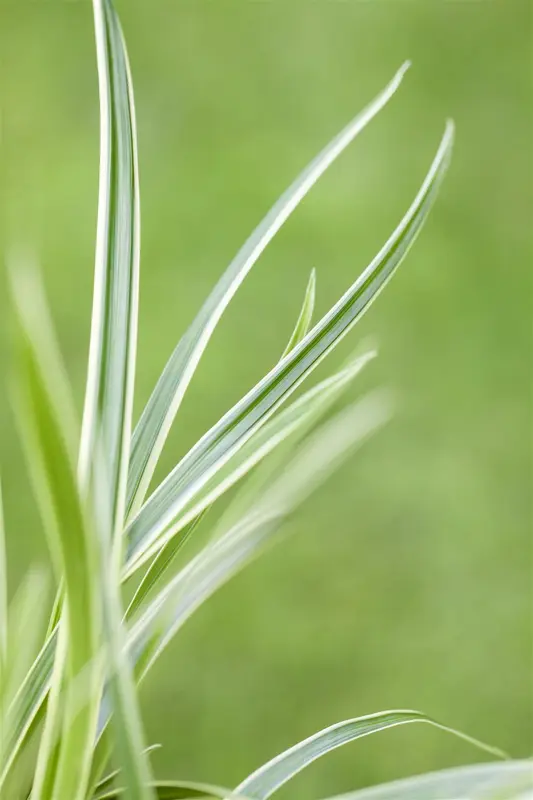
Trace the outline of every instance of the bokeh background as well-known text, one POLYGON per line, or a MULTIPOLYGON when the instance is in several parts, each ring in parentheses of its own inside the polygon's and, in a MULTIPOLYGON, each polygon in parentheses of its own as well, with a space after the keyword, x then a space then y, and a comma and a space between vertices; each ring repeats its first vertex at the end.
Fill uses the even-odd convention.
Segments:
MULTIPOLYGON (((217 2, 206 0, 117 0, 131 55, 139 123, 143 225, 138 404, 140 410, 175 343, 211 286, 252 228, 307 161, 385 84, 405 58, 414 65, 397 97, 320 182, 262 257, 225 316, 199 369, 162 460, 160 478, 198 436, 275 362, 291 330, 311 266, 318 270, 318 311, 324 313, 369 261, 406 209, 434 153, 447 115, 457 122, 454 162, 431 219, 395 280, 328 364, 332 368, 367 334, 378 338, 381 355, 352 393, 385 384, 397 392, 397 412, 393 422, 316 494, 286 532, 291 535, 212 599, 188 624, 142 690, 149 740, 164 745, 153 757, 158 773, 231 785, 282 748, 339 719, 393 707, 415 707, 521 756, 532 753, 532 414, 531 289, 533 196, 532 5, 528 0, 376 0, 372 2, 217 2)), ((83 390, 89 326, 97 188, 98 110, 91 11, 89 1, 0 0, 0 74, 2 101, 1 251, 18 242, 33 246, 41 259, 60 339, 79 404, 83 390)), ((392 778, 483 758, 465 744, 438 732, 413 725, 345 747, 307 770, 279 798, 318 797, 392 778)), ((43 539, 15 432, 7 391, 10 356, 9 312, 2 273, 0 435, 12 587, 31 563, 46 561, 43 539)))

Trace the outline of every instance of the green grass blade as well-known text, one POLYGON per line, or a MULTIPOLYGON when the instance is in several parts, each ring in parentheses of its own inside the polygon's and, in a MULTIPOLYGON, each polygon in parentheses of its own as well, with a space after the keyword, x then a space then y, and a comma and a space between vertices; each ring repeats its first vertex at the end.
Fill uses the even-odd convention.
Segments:
POLYGON ((32 781, 31 800, 39 800, 53 797, 54 783, 56 779, 59 759, 61 751, 61 740, 62 706, 65 687, 64 665, 67 657, 68 641, 68 627, 64 624, 59 627, 57 645, 54 656, 53 674, 47 699, 46 714, 39 742, 38 754, 32 781))
POLYGON ((279 199, 245 243, 223 274, 171 356, 153 392, 134 432, 128 486, 128 514, 136 513, 142 504, 170 428, 199 361, 221 316, 252 267, 271 240, 313 185, 341 153, 378 113, 393 95, 400 84, 408 65, 405 63, 385 89, 318 154, 279 199))
MULTIPOLYGON (((221 798, 221 800, 248 800, 244 796, 236 794, 228 789, 210 784, 185 781, 159 781, 152 784, 158 800, 193 800, 193 798, 221 798)), ((122 787, 108 789, 95 795, 93 800, 118 800, 124 797, 125 793, 122 787)))
POLYGON ((282 359, 303 339, 308 332, 311 324, 315 304, 316 286, 316 270, 312 269, 309 280, 307 285, 301 310, 294 329, 287 345, 282 355, 282 359))
MULTIPOLYGON (((116 769, 106 775, 95 783, 94 790, 89 793, 91 797, 93 797, 110 791, 116 787, 117 781, 120 775, 120 770, 116 769)), ((146 748, 146 752, 148 753, 161 747, 161 745, 157 744, 146 748)))
MULTIPOLYGON (((6 741, 6 752, 9 753, 9 758, 4 765, 3 773, 0 769, 0 789, 7 779, 18 756, 29 739, 35 724, 42 715, 50 688, 58 630, 56 626, 49 634, 44 645, 34 661, 9 709, 9 735, 6 741)), ((179 548, 184 542, 185 536, 183 541, 174 537, 167 548, 163 548, 144 577, 128 610, 127 617, 131 617, 142 603, 165 570, 179 548)), ((191 524, 190 534, 199 520, 191 524)), ((42 609, 42 600, 39 605, 42 609)))
POLYGON ((0 790, 7 780, 12 769, 24 746, 28 741, 35 726, 43 714, 50 686, 57 639, 57 628, 47 639, 37 657, 34 661, 18 691, 8 709, 6 724, 7 732, 5 748, 6 758, 3 769, 0 773, 0 790))
POLYGON ((56 628, 60 620, 62 607, 63 593, 62 586, 57 591, 55 596, 53 605, 49 620, 46 637, 47 638, 52 635, 53 632, 56 628))
POLYGON ((7 615, 8 593, 7 570, 7 563, 3 504, 3 500, 2 485, 0 480, 0 687, 4 685, 1 679, 5 668, 7 653, 7 639, 8 619, 7 615))
POLYGON ((207 508, 185 525, 180 531, 180 535, 175 535, 163 545, 146 571, 130 602, 126 612, 126 619, 131 619, 140 608, 152 590, 168 570, 179 552, 194 532, 208 510, 207 508))
POLYGON ((81 800, 86 788, 99 701, 99 692, 94 663, 98 643, 95 576, 96 568, 94 542, 78 492, 74 467, 75 437, 75 422, 68 384, 58 352, 41 287, 35 273, 20 267, 11 272, 13 298, 19 326, 19 375, 16 408, 20 423, 28 463, 42 515, 51 555, 57 574, 64 577, 68 632, 68 649, 66 661, 67 685, 62 733, 61 755, 57 775, 59 795, 81 800), (76 714, 73 710, 74 699, 70 690, 81 674, 86 674, 87 696, 81 710, 76 699, 76 714))
MULTIPOLYGON (((299 430, 301 435, 307 430, 306 425, 314 425, 321 415, 325 413, 356 376, 373 353, 369 353, 355 358, 336 374, 328 378, 312 389, 260 430, 238 454, 243 466, 250 457, 259 456, 264 457, 271 448, 271 444, 280 444, 280 431, 292 437, 299 430)), ((164 545, 148 569, 133 598, 127 612, 127 618, 131 618, 139 609, 153 587, 164 572, 177 551, 192 532, 198 521, 194 519, 181 530, 181 536, 174 536, 164 545)), ((30 706, 33 713, 44 700, 49 683, 50 661, 49 648, 43 652, 38 661, 44 668, 36 670, 37 675, 30 685, 35 696, 35 704, 30 706), (38 692, 33 689, 34 683, 39 687, 38 692)), ((230 461, 224 474, 216 477, 221 480, 231 472, 232 462, 230 461)), ((23 719, 30 717, 28 710, 24 709, 23 719)))
MULTIPOLYGON (((154 552, 170 544, 175 536, 188 524, 213 503, 289 437, 293 437, 297 432, 308 428, 326 412, 340 395, 375 355, 373 351, 359 356, 341 370, 318 384, 259 428, 229 460, 214 472, 212 478, 203 485, 199 494, 191 492, 189 498, 184 500, 176 520, 152 545, 154 552)), ((126 577, 135 571, 137 565, 134 561, 125 565, 124 573, 126 577)))
POLYGON ((435 198, 449 163, 453 140, 453 126, 450 121, 428 173, 414 201, 399 225, 372 262, 330 311, 322 318, 296 347, 283 359, 195 445, 157 489, 129 525, 127 531, 130 560, 142 563, 155 540, 172 524, 179 509, 193 486, 198 488, 264 423, 310 373, 346 335, 383 288, 403 259, 418 234, 435 198))
POLYGON ((144 743, 144 736, 133 675, 126 648, 126 632, 122 622, 123 615, 119 579, 111 557, 112 545, 112 506, 108 491, 109 485, 105 461, 98 447, 96 454, 94 490, 95 506, 99 511, 97 525, 102 545, 101 585, 103 612, 103 626, 107 671, 107 699, 111 705, 116 761, 119 766, 128 797, 132 800, 147 800, 154 797, 150 788, 151 774, 148 757, 144 743))
POLYGON ((254 800, 265 800, 297 774, 319 758, 339 747, 362 737, 393 727, 409 723, 421 722, 437 727, 464 739, 483 750, 504 757, 501 752, 463 734, 439 723, 425 715, 415 711, 399 710, 378 713, 341 722, 319 732, 280 754, 254 772, 241 783, 235 791, 246 795, 254 800))
POLYGON ((5 666, 5 681, 2 687, 9 707, 24 680, 42 640, 47 596, 48 583, 46 575, 41 569, 32 569, 26 577, 16 593, 9 607, 8 616, 7 643, 7 658, 5 666))
POLYGON ((227 530, 223 530, 193 559, 179 572, 149 605, 130 632, 130 648, 133 658, 138 661, 146 648, 152 650, 143 673, 148 670, 174 635, 198 607, 249 562, 260 554, 271 541, 280 526, 301 502, 315 490, 325 479, 351 452, 388 419, 390 412, 388 399, 382 395, 374 394, 345 409, 312 434, 277 474, 245 515, 227 530))
POLYGON ((80 456, 80 481, 86 488, 89 483, 100 547, 100 587, 103 611, 103 636, 108 670, 107 689, 113 710, 112 721, 117 762, 130 800, 148 800, 154 796, 148 785, 151 777, 148 758, 144 750, 142 726, 133 677, 125 648, 120 580, 126 484, 129 459, 137 328, 139 265, 139 198, 133 90, 125 45, 119 22, 110 0, 93 0, 101 109, 101 166, 96 268, 89 371, 80 456))
POLYGON ((2 493, 2 486, 0 481, 0 773, 2 772, 5 755, 5 746, 6 736, 5 727, 7 672, 7 640, 8 620, 7 605, 8 601, 7 562, 2 493))
POLYGON ((520 761, 494 762, 464 766, 407 778, 345 794, 328 800, 446 800, 467 798, 471 800, 518 800, 518 797, 525 797, 522 792, 533 791, 533 762, 525 760, 520 761))
POLYGON ((32 570, 18 589, 6 613, 6 621, 7 629, 2 632, 5 637, 5 654, 0 675, 0 797, 7 777, 13 757, 12 748, 14 742, 12 717, 10 711, 14 696, 16 696, 41 642, 44 628, 47 582, 45 574, 39 570, 32 570))
POLYGON ((99 84, 101 132, 98 216, 94 290, 89 361, 79 460, 80 485, 86 490, 91 472, 94 447, 97 435, 101 435, 109 472, 110 494, 113 499, 112 519, 116 535, 122 531, 129 455, 137 331, 140 236, 140 215, 134 103, 126 51, 117 18, 109 0, 93 0, 99 84))
MULTIPOLYGON (((80 484, 87 493, 94 457, 94 449, 98 430, 104 431, 104 447, 110 481, 109 492, 113 507, 112 514, 115 533, 122 531, 129 452, 136 346, 138 302, 140 218, 136 137, 133 93, 127 56, 119 24, 110 2, 106 0, 94 0, 95 30, 99 81, 101 124, 100 178, 94 296, 89 364, 78 469, 80 484)), ((61 606, 61 593, 59 591, 49 626, 51 631, 57 623, 61 606)), ((121 537, 116 535, 118 551, 121 537)))

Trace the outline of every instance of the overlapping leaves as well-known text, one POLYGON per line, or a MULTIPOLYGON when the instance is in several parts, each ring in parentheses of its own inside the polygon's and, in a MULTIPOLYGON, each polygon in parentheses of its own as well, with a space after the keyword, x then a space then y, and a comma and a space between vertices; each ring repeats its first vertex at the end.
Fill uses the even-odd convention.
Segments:
MULTIPOLYGON (((290 396, 350 331, 386 284, 414 242, 435 199, 450 160, 454 125, 448 123, 437 153, 411 206, 376 256, 333 307, 312 326, 316 277, 313 269, 296 324, 278 364, 199 440, 151 495, 146 497, 162 448, 196 368, 224 311, 269 242, 322 174, 395 94, 408 65, 404 65, 385 89, 318 154, 279 199, 236 255, 171 355, 132 436, 132 413, 136 351, 140 240, 139 186, 132 82, 123 36, 111 0, 93 0, 101 111, 101 157, 94 296, 87 384, 77 467, 74 438, 76 424, 66 380, 38 280, 20 264, 13 271, 13 293, 20 334, 18 402, 28 457, 60 588, 45 642, 32 665, 8 693, 4 689, 10 666, 3 527, 0 513, 0 788, 38 724, 43 721, 31 800, 126 796, 135 800, 233 795, 226 790, 199 784, 153 782, 151 777, 133 677, 141 679, 194 610, 268 545, 289 515, 388 415, 388 401, 383 394, 373 394, 322 422, 373 353, 357 355, 342 368, 288 404, 290 396), (175 557, 199 525, 217 517, 205 515, 227 491, 262 464, 255 483, 251 484, 217 525, 210 542, 174 575, 175 557), (122 609, 121 584, 142 567, 146 567, 127 612, 122 609), (109 754, 108 742, 113 742, 117 769, 115 778, 97 781, 109 754), (276 451, 275 470, 269 462, 276 451)), ((389 712, 338 724, 281 754, 240 784, 234 795, 263 800, 309 763, 339 745, 384 728, 417 721, 443 727, 418 712, 389 712)))

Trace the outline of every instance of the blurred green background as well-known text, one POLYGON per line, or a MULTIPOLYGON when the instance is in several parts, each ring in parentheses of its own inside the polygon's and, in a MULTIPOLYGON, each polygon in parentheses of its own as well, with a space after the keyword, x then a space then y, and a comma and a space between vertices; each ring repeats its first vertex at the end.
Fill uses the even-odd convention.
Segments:
MULTIPOLYGON (((153 758, 159 774, 233 784, 280 749, 339 719, 393 707, 414 707, 522 756, 532 751, 532 567, 531 290, 533 190, 532 5, 528 0, 327 2, 217 2, 205 0, 117 0, 128 42, 136 91, 140 146, 143 228, 138 404, 141 408, 175 343, 217 277, 256 223, 307 161, 387 82, 404 58, 414 65, 397 97, 315 188, 261 259, 224 318, 192 385, 163 458, 161 477, 198 436, 274 363, 291 330, 311 266, 318 269, 318 312, 324 313, 369 261, 407 208, 435 151, 447 115, 457 122, 457 143, 452 167, 432 217, 399 274, 328 365, 339 364, 361 338, 373 334, 382 353, 352 393, 382 384, 396 389, 396 418, 308 503, 289 529, 291 536, 218 594, 191 621, 144 686, 143 699, 150 741, 164 744, 153 758)), ((0 8, 2 123, 2 251, 16 242, 33 246, 39 254, 70 375, 81 405, 89 327, 98 166, 98 108, 90 2, 2 0, 0 8)), ((404 775, 479 759, 479 754, 442 733, 413 725, 343 748, 302 774, 280 798, 317 797, 404 775)), ((0 441, 13 586, 30 563, 46 560, 43 540, 14 428, 7 392, 10 345, 5 279, 2 275, 0 441)))

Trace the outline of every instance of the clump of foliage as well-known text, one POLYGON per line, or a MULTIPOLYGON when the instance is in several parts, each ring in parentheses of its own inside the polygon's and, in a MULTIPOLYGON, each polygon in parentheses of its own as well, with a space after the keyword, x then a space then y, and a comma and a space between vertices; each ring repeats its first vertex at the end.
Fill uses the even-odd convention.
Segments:
MULTIPOLYGON (((270 543, 288 516, 351 452, 386 421, 390 413, 388 395, 378 391, 331 414, 333 407, 375 353, 357 351, 342 368, 289 402, 289 397, 355 325, 397 268, 421 229, 441 184, 451 156, 454 126, 449 122, 429 170, 406 215, 368 267, 321 320, 312 324, 316 276, 312 273, 294 331, 276 366, 197 442, 153 492, 149 489, 165 440, 202 355, 223 312, 270 240, 323 172, 393 96, 405 73, 404 65, 388 86, 322 150, 275 204, 232 261, 175 348, 134 430, 132 420, 137 330, 140 241, 139 191, 133 90, 122 30, 110 0, 93 0, 101 110, 101 155, 94 294, 86 395, 80 430, 38 273, 24 257, 10 259, 10 284, 17 325, 15 404, 29 468, 56 577, 57 594, 44 639, 39 643, 43 588, 41 575, 33 572, 8 608, 3 523, 0 516, 0 787, 1 798, 41 800, 79 800, 124 797, 140 800, 208 796, 265 799, 316 758, 343 744, 392 726, 421 722, 448 730, 498 756, 502 754, 415 711, 389 711, 341 722, 310 737, 258 769, 233 790, 182 781, 159 783, 153 778, 138 702, 138 685, 192 612, 270 543), (208 543, 177 572, 174 558, 199 526, 216 520, 208 543), (204 519, 208 508, 253 470, 228 512, 204 519), (136 581, 132 600, 125 608, 122 589, 129 579, 136 581)), ((355 793, 352 798, 511 797, 529 785, 530 766, 522 762, 494 762, 355 793)))

